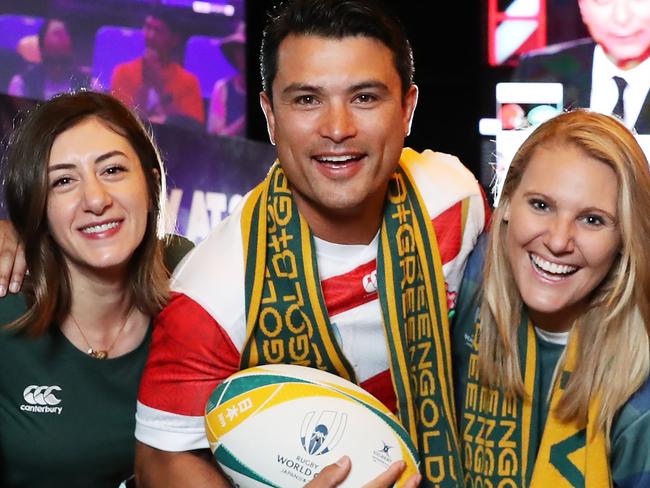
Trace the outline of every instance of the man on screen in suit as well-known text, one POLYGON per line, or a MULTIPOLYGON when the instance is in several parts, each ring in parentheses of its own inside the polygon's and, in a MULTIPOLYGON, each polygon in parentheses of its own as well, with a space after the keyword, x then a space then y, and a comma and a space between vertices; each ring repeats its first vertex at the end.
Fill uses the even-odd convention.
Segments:
POLYGON ((524 55, 513 75, 512 81, 561 82, 564 87, 564 107, 587 107, 600 112, 616 114, 622 118, 626 125, 641 134, 650 133, 650 0, 578 0, 581 16, 592 37, 551 46, 524 55))

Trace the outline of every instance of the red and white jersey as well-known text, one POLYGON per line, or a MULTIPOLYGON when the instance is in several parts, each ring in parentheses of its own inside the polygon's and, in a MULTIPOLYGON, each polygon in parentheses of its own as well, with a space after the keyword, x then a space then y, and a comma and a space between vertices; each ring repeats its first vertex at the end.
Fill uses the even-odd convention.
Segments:
MULTIPOLYGON (((156 320, 148 362, 144 371, 138 400, 136 420, 136 438, 146 444, 166 451, 184 451, 209 447, 204 430, 203 414, 208 397, 219 383, 239 369, 240 354, 246 339, 244 276, 244 257, 240 221, 242 204, 189 254, 178 268, 172 281, 173 298, 156 320)), ((376 261, 378 241, 378 235, 369 245, 339 245, 315 239, 315 249, 324 300, 335 335, 362 386, 395 412, 395 397, 391 382, 385 333, 376 286, 376 261)), ((426 150, 410 168, 432 220, 442 259, 449 309, 453 309, 466 259, 487 221, 487 205, 475 178, 455 157, 426 150), (464 225, 462 203, 466 198, 469 203, 464 225)))

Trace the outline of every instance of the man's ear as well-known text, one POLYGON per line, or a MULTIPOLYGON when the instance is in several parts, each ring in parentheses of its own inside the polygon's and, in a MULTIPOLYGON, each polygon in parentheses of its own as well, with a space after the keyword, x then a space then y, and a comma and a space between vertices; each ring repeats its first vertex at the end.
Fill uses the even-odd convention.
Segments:
POLYGON ((272 103, 268 95, 264 90, 260 94, 260 104, 264 114, 266 120, 269 137, 271 144, 275 145, 275 122, 272 103))
POLYGON ((403 121, 404 127, 404 133, 405 137, 410 135, 413 117, 417 104, 419 91, 417 85, 411 85, 404 98, 404 117, 403 121))

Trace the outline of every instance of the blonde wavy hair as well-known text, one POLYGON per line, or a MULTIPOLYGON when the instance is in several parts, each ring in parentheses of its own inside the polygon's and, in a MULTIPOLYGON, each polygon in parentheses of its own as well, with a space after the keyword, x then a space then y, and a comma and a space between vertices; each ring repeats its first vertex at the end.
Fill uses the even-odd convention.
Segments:
MULTIPOLYGON (((514 156, 501 193, 499 207, 494 211, 486 258, 482 306, 480 311, 481 329, 479 363, 482 382, 521 397, 525 395, 520 363, 517 337, 523 303, 512 273, 505 243, 507 227, 504 215, 531 159, 539 147, 570 144, 612 168, 617 175, 618 189, 617 215, 621 239, 620 254, 605 278, 591 294, 586 312, 574 322, 571 334, 578 333, 579 343, 576 367, 567 384, 556 412, 559 419, 586 422, 590 400, 599 393, 602 404, 595 420, 598 427, 604 429, 608 439, 614 415, 647 378, 650 366, 649 326, 650 322, 650 248, 646 245, 650 231, 650 173, 647 159, 632 133, 613 117, 584 110, 575 110, 557 116, 543 124, 532 133, 514 156)), ((564 360, 562 356, 558 369, 562 367, 564 360)))

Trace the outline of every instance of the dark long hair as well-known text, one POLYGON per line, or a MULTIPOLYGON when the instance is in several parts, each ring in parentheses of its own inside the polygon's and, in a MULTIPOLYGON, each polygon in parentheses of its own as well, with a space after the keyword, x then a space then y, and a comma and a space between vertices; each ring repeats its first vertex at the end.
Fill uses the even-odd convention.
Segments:
POLYGON ((150 133, 133 113, 116 99, 106 94, 86 91, 77 93, 60 95, 42 104, 22 119, 9 137, 3 161, 3 182, 7 207, 11 220, 24 246, 29 275, 24 288, 29 310, 10 326, 27 330, 33 335, 43 334, 53 321, 62 321, 69 312, 71 304, 71 286, 69 272, 62 252, 49 233, 46 213, 48 193, 48 177, 47 166, 52 146, 57 136, 90 117, 95 117, 109 128, 127 139, 138 156, 144 172, 150 204, 150 208, 144 237, 128 264, 128 279, 134 303, 142 312, 151 315, 156 315, 168 300, 168 274, 163 263, 162 244, 161 238, 164 231, 163 207, 165 195, 165 172, 157 149, 150 133))

